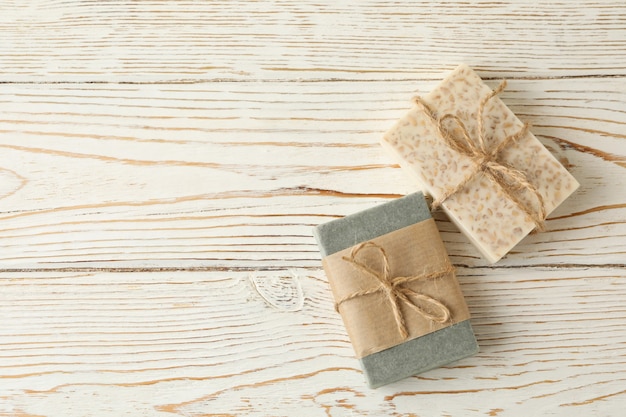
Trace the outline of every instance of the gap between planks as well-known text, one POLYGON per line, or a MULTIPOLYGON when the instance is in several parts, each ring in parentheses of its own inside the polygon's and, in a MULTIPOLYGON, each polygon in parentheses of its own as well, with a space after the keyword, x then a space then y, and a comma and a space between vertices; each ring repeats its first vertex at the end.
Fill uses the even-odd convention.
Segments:
MULTIPOLYGON (((122 268, 73 267, 53 268, 4 268, 0 269, 0 274, 11 273, 89 273, 93 272, 100 273, 131 273, 154 272, 252 272, 256 271, 279 272, 294 268, 279 267, 275 268, 227 267, 208 267, 160 267, 136 268, 132 267, 122 268)), ((493 270, 504 269, 508 270, 513 269, 528 269, 532 270, 543 269, 552 269, 556 270, 573 269, 626 269, 626 264, 543 264, 527 265, 471 266, 459 264, 455 264, 454 267, 470 270, 489 269, 493 270)), ((322 269, 320 264, 320 268, 314 267, 298 267, 297 270, 312 271, 318 271, 322 269)))
MULTIPOLYGON (((88 85, 92 84, 103 85, 183 85, 225 83, 311 83, 338 82, 353 82, 357 83, 372 82, 424 82, 433 81, 433 78, 409 78, 399 79, 395 78, 385 79, 360 79, 331 77, 333 78, 312 78, 308 79, 304 78, 266 79, 261 78, 251 79, 224 78, 206 79, 187 79, 160 81, 113 81, 95 80, 73 81, 8 81, 0 80, 0 85, 88 85)), ((626 78, 624 74, 614 73, 616 74, 584 74, 568 75, 546 76, 516 76, 506 77, 507 80, 527 80, 531 81, 550 80, 572 80, 583 79, 626 78)), ((484 81, 497 81, 502 79, 502 77, 492 77, 485 76, 481 77, 484 81)), ((442 74, 442 79, 446 74, 442 74)))

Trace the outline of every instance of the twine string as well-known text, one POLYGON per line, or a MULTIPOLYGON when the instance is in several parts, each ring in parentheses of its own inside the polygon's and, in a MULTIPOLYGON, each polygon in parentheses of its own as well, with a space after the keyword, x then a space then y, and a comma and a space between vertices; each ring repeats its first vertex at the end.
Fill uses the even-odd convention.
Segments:
POLYGON ((448 198, 463 189, 477 174, 481 173, 501 187, 505 195, 519 207, 525 215, 535 223, 536 230, 541 231, 545 230, 545 219, 546 215, 543 197, 538 190, 529 180, 525 173, 497 160, 500 152, 510 144, 525 136, 529 130, 529 125, 525 123, 517 132, 507 136, 496 146, 490 151, 487 147, 485 138, 484 111, 488 102, 499 94, 506 86, 506 81, 502 81, 498 87, 480 101, 477 114, 477 138, 472 138, 462 120, 457 116, 449 113, 437 118, 427 103, 419 96, 414 97, 414 101, 433 123, 436 127, 438 133, 450 149, 468 157, 474 162, 474 166, 459 183, 443 190, 440 196, 434 200, 432 207, 433 211, 443 204, 448 198), (519 196, 518 191, 527 190, 538 201, 538 210, 531 209, 519 196), (450 122, 454 123, 461 133, 459 138, 452 136, 446 126, 450 122))
POLYGON ((401 308, 401 302, 426 319, 439 323, 445 323, 450 320, 451 313, 445 305, 434 298, 403 286, 414 281, 442 277, 454 271, 453 266, 449 264, 442 270, 427 274, 405 277, 391 277, 388 255, 382 247, 371 241, 367 241, 355 246, 352 250, 349 257, 342 256, 342 260, 346 261, 363 274, 372 277, 377 281, 377 285, 368 289, 357 291, 348 295, 336 302, 335 307, 337 311, 342 304, 356 298, 379 293, 383 293, 390 304, 399 331, 403 339, 408 339, 408 332, 404 315, 401 308), (356 258, 359 252, 367 248, 372 248, 377 251, 382 261, 382 271, 376 271, 356 258), (434 312, 427 311, 412 300, 419 300, 420 304, 429 305, 434 312))

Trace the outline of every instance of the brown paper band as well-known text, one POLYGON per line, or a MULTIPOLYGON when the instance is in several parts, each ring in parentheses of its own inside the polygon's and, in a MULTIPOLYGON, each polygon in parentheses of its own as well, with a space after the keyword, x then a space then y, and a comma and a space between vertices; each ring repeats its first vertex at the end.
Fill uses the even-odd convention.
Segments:
POLYGON ((415 281, 440 278, 454 272, 454 267, 450 264, 438 271, 425 275, 415 275, 407 277, 392 277, 389 267, 388 257, 384 249, 370 240, 353 247, 349 257, 342 257, 343 260, 351 264, 362 273, 371 277, 378 281, 378 285, 369 289, 357 291, 336 302, 335 307, 338 312, 342 304, 359 297, 381 293, 386 297, 392 309, 398 330, 405 340, 408 336, 404 315, 400 308, 402 303, 411 308, 425 318, 438 323, 446 323, 450 318, 450 313, 447 307, 438 300, 429 296, 406 287, 405 284, 415 281), (362 249, 374 248, 383 264, 382 271, 376 271, 356 257, 362 249), (420 303, 427 304, 433 311, 421 307, 420 303), (419 299, 419 304, 410 298, 419 299))
POLYGON ((323 263, 333 294, 358 358, 366 356, 468 319, 469 313, 433 218, 419 223, 403 228, 325 257, 323 263))
POLYGON ((477 174, 481 173, 495 183, 499 185, 508 198, 516 204, 535 224, 538 231, 544 231, 546 212, 543 198, 537 189, 528 179, 524 172, 497 161, 498 155, 506 146, 524 136, 529 132, 527 123, 517 132, 507 136, 493 149, 487 149, 484 133, 483 116, 485 105, 506 87, 506 81, 503 81, 497 88, 480 101, 477 113, 478 134, 476 139, 471 137, 461 119, 455 115, 447 113, 437 118, 432 110, 419 96, 414 97, 414 101, 434 124, 437 128, 439 135, 449 148, 472 159, 475 165, 468 175, 459 183, 444 190, 442 194, 435 199, 432 205, 434 211, 451 196, 463 189, 477 174), (519 190, 526 190, 534 196, 538 204, 537 208, 528 207, 518 196, 519 190), (454 138, 444 126, 447 120, 453 121, 461 133, 460 138, 454 138))

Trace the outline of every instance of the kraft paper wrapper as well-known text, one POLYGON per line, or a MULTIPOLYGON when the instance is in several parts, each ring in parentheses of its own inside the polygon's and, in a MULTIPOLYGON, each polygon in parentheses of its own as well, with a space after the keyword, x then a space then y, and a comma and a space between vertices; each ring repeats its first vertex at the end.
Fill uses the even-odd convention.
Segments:
MULTIPOLYGON (((339 309, 358 359, 469 319, 469 313, 454 273, 444 276, 428 280, 415 280, 402 286, 434 298, 444 304, 450 310, 451 318, 448 322, 442 324, 431 321, 400 302, 409 335, 407 339, 402 338, 395 320, 389 298, 383 292, 359 297, 343 303, 339 309)), ((449 263, 448 257, 433 219, 432 218, 369 240, 384 248, 387 254, 392 278, 400 276, 408 277, 425 275, 445 269, 449 263)), ((325 257, 323 263, 335 300, 339 300, 358 291, 379 287, 379 282, 372 277, 362 274, 342 257, 350 257, 351 247, 325 257)), ((357 259, 377 271, 382 271, 382 258, 378 250, 367 248, 358 253, 357 259)), ((428 305, 417 302, 420 307, 428 308, 428 305)))

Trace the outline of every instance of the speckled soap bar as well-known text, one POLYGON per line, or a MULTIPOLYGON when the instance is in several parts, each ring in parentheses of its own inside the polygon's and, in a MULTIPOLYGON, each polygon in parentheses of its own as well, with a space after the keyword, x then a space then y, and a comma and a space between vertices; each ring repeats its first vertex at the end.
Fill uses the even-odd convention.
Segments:
MULTIPOLYGON (((411 339, 392 347, 360 357, 359 360, 369 386, 374 388, 394 382, 475 354, 479 349, 469 319, 464 319, 444 328, 411 339)), ((360 212, 317 226, 314 231, 323 259, 365 241, 371 240, 424 221, 433 221, 423 194, 418 192, 360 212)), ((407 247, 408 252, 416 251, 419 257, 423 257, 424 267, 429 263, 429 254, 435 253, 448 259, 437 232, 434 241, 424 242, 428 249, 424 251, 417 247, 407 247)), ((435 285, 444 286, 449 285, 457 290, 462 300, 456 279, 453 275, 447 282, 441 282, 435 285)), ((376 326, 376 318, 359 317, 364 326, 376 326)), ((332 280, 342 280, 342 276, 328 276, 332 288, 332 280)), ((463 301, 461 308, 466 311, 467 307, 463 301)), ((345 323, 347 318, 341 313, 345 323)))
MULTIPOLYGON (((452 187, 463 182, 466 177, 472 178, 460 190, 447 198, 441 205, 451 219, 491 263, 498 261, 535 228, 536 224, 522 209, 503 192, 502 187, 479 172, 472 177, 471 173, 477 164, 476 160, 454 150, 443 140, 435 122, 420 106, 415 106, 385 135, 381 142, 383 146, 416 181, 419 188, 436 199, 452 187)), ((498 163, 522 172, 543 199, 543 206, 546 216, 550 213, 578 188, 579 184, 532 133, 528 132, 520 138, 507 144, 496 157, 498 163)), ((477 119, 479 104, 492 91, 470 67, 461 64, 429 94, 421 99, 432 110, 435 120, 445 114, 455 115, 464 125, 470 138, 476 138, 478 131, 477 119)), ((523 128, 523 124, 496 95, 486 103, 483 114, 485 144, 487 149, 494 149, 506 136, 515 134, 523 128)), ((515 189, 520 199, 530 207, 536 206, 539 199, 531 193, 515 189)))

